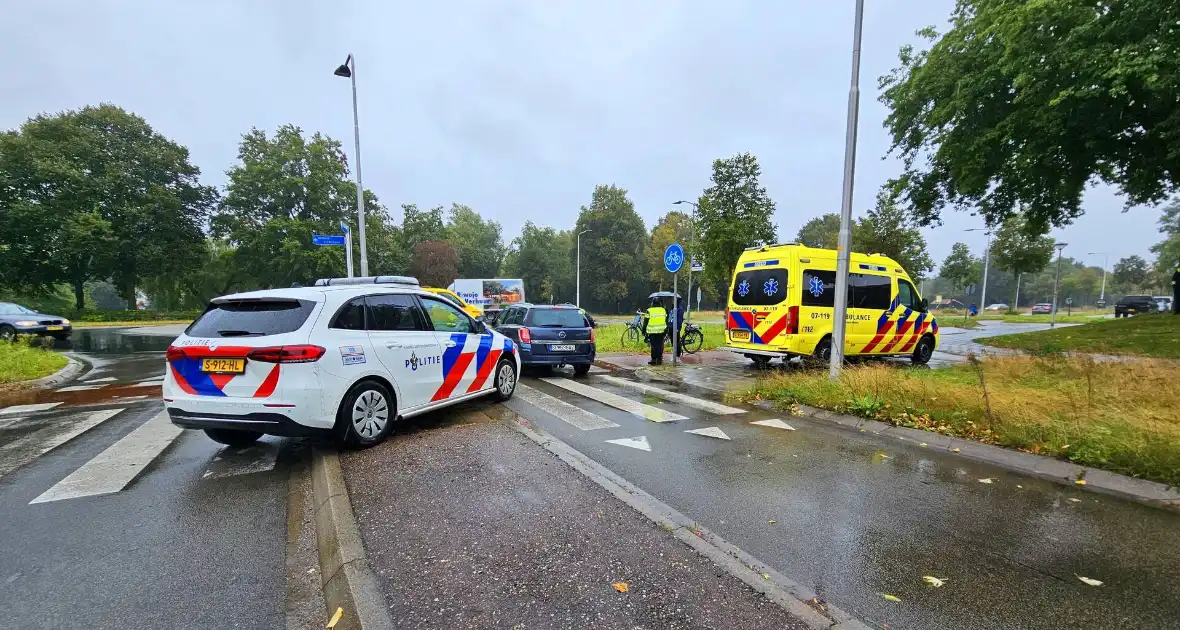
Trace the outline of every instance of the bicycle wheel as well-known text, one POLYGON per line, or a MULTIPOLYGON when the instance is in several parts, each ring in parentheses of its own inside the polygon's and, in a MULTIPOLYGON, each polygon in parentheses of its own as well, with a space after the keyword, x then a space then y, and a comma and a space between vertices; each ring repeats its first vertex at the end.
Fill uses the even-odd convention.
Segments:
POLYGON ((638 344, 639 337, 639 333, 637 329, 629 326, 622 334, 621 342, 624 347, 626 347, 638 344))
POLYGON ((683 342, 683 349, 690 354, 693 354, 701 350, 703 346, 703 334, 698 330, 691 330, 687 332, 686 331, 683 342))

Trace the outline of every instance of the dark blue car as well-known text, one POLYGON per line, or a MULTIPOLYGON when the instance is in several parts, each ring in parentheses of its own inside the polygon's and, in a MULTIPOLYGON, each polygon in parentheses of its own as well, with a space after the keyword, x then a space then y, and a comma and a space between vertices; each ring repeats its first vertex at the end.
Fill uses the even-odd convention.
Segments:
POLYGON ((596 355, 594 328, 576 306, 516 304, 506 309, 497 316, 495 326, 497 331, 518 342, 522 365, 573 366, 576 374, 581 375, 588 373, 596 355))

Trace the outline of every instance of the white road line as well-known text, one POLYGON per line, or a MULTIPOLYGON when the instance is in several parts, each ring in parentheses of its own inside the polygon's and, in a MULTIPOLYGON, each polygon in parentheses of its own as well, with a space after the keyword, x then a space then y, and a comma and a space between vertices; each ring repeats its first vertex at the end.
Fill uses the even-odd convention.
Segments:
POLYGON ((163 411, 137 428, 29 503, 34 504, 88 496, 104 495, 119 492, 129 484, 184 431, 170 422, 167 411, 163 411))
POLYGON ((53 402, 49 403, 42 403, 23 405, 10 406, 0 410, 0 416, 4 416, 25 413, 36 412, 50 409, 62 404, 62 402, 53 402))
MULTIPOLYGON (((84 420, 63 426, 67 430, 41 441, 42 433, 52 432, 52 428, 45 428, 7 444, 0 449, 0 478, 101 424, 121 412, 123 408, 114 408, 91 413, 84 420)), ((63 428, 59 423, 58 428, 63 428)))
POLYGON ((605 442, 649 452, 652 450, 646 436, 640 436, 635 438, 626 438, 607 440, 605 442))
POLYGON ((714 427, 710 427, 685 431, 685 432, 704 436, 727 440, 731 439, 728 435, 723 432, 723 430, 715 426, 714 427))
POLYGON ((754 421, 749 424, 751 424, 764 426, 794 431, 794 427, 779 419, 770 419, 768 420, 754 421))
POLYGON ((139 381, 134 384, 137 386, 163 385, 163 378, 161 378, 139 381))
POLYGON ((717 414, 733 414, 746 413, 746 410, 732 407, 711 401, 690 396, 677 392, 667 390, 645 383, 609 376, 597 376, 596 379, 605 381, 609 383, 654 395, 661 398, 705 411, 717 414))
POLYGON ((74 385, 76 386, 71 386, 59 388, 54 391, 61 392, 67 392, 84 391, 96 389, 103 387, 103 385, 74 385))
POLYGON ((116 381, 117 379, 114 377, 103 377, 105 378, 89 379, 82 379, 83 382, 88 383, 99 383, 116 381))
POLYGON ((556 378, 544 378, 543 381, 573 392, 654 422, 665 422, 688 419, 687 417, 601 390, 570 379, 556 378))
POLYGON ((217 478, 263 472, 273 470, 276 464, 279 448, 277 444, 269 442, 259 442, 253 446, 245 448, 226 447, 219 451, 203 474, 202 479, 217 478))
POLYGON ((516 395, 531 404, 570 424, 583 431, 616 427, 621 426, 598 415, 591 413, 552 396, 523 384, 518 384, 516 395))

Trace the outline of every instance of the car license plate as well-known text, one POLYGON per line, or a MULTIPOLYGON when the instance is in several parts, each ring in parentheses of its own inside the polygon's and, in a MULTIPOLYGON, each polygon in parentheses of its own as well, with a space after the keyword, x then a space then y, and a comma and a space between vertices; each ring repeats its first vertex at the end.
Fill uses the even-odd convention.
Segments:
POLYGON ((58 331, 63 330, 63 326, 47 326, 46 329, 48 331, 58 331))
POLYGON ((751 338, 749 331, 744 331, 736 330, 731 332, 731 336, 733 341, 742 342, 749 342, 751 338))
POLYGON ((228 373, 239 374, 244 372, 245 366, 245 360, 241 358, 206 358, 202 360, 201 367, 201 372, 220 373, 228 373))
POLYGON ((575 345, 550 345, 548 349, 552 352, 571 352, 575 350, 575 345))

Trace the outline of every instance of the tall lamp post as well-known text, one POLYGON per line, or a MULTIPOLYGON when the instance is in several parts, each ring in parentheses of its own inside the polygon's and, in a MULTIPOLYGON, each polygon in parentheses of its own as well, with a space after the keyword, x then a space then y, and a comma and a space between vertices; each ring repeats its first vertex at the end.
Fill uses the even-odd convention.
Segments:
POLYGON ((830 354, 830 379, 838 379, 842 367, 845 343, 848 279, 850 263, 851 227, 859 102, 859 80, 864 0, 856 0, 855 7, 851 78, 847 110, 845 156, 840 227, 838 241, 837 264, 834 298, 833 338, 830 354))
POLYGON ((1055 328, 1055 316, 1057 311, 1058 301, 1058 290, 1060 275, 1060 267, 1062 255, 1062 251, 1068 244, 1058 242, 1054 246, 1057 250, 1057 259, 1054 286, 1052 307, 1050 319, 1050 327, 1055 328))
POLYGON ((695 246, 695 227, 696 213, 699 209, 699 205, 694 202, 684 200, 680 200, 672 203, 675 205, 690 204, 693 209, 691 214, 690 223, 689 269, 688 278, 688 284, 686 292, 687 300, 685 319, 688 320, 691 311, 692 297, 692 285, 693 259, 696 255, 695 246))
POLYGON ((985 231, 986 238, 985 261, 985 265, 983 277, 980 302, 980 306, 983 310, 987 308, 986 294, 990 259, 990 237, 992 233, 990 226, 989 228, 975 228, 964 230, 968 232, 981 231, 985 231))
POLYGON ((580 307, 580 239, 583 234, 592 231, 589 229, 578 232, 576 240, 577 240, 577 255, 576 278, 576 306, 580 307))
POLYGON ((1103 273, 1101 289, 1100 299, 1105 305, 1105 289, 1108 259, 1108 253, 1100 252, 1091 252, 1086 255, 1094 256, 1097 255, 1103 256, 1104 260, 1103 267, 1103 273))
POLYGON ((360 254, 360 277, 368 276, 368 263, 366 241, 366 228, 360 150, 359 120, 357 100, 355 61, 353 55, 349 54, 345 63, 341 65, 334 71, 334 75, 351 79, 352 95, 352 105, 354 122, 355 162, 357 189, 358 235, 360 254))

